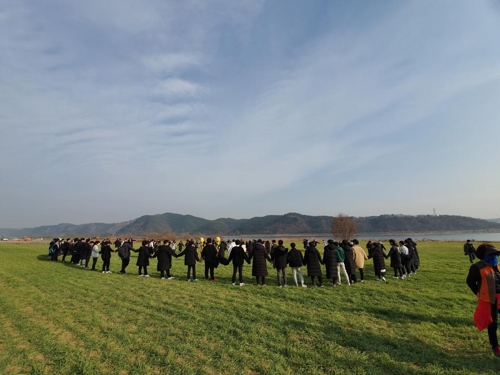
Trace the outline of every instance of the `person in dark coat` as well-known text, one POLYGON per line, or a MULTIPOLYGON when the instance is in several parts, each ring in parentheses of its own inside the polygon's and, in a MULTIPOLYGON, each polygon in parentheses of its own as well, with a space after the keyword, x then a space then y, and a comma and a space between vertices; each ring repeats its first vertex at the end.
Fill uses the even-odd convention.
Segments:
POLYGON ((375 274, 377 277, 377 281, 386 281, 385 275, 386 271, 385 264, 385 254, 382 248, 383 245, 379 242, 373 244, 370 240, 367 245, 368 249, 368 258, 373 260, 375 274))
POLYGON ((301 251, 298 250, 295 243, 291 243, 290 246, 291 248, 287 255, 287 264, 291 267, 292 271, 293 278, 296 286, 298 286, 297 274, 302 287, 307 287, 304 282, 304 278, 302 273, 301 268, 304 264, 304 258, 301 251))
POLYGON ((326 269, 326 275, 327 279, 331 279, 335 287, 337 284, 337 275, 338 271, 337 264, 337 246, 333 240, 329 239, 326 246, 324 248, 323 263, 326 269))
POLYGON ((68 254, 70 254, 72 245, 71 243, 71 239, 69 238, 68 237, 61 246, 62 254, 63 252, 62 262, 65 263, 65 259, 68 254))
POLYGON ((51 242, 49 246, 49 250, 50 260, 53 261, 58 261, 58 258, 60 250, 60 242, 59 238, 54 238, 51 242))
POLYGON ((469 260, 472 265, 476 257, 475 255, 476 251, 475 248, 470 239, 467 239, 465 244, 463 246, 464 254, 465 256, 469 256, 469 260))
POLYGON ((260 238, 253 246, 249 254, 249 257, 252 262, 252 276, 256 277, 256 282, 259 286, 259 278, 261 278, 261 284, 266 285, 265 279, 268 274, 266 263, 266 260, 272 262, 268 252, 264 246, 260 238))
POLYGON ((184 247, 184 244, 182 240, 178 243, 177 247, 179 252, 179 253, 183 251, 184 247))
POLYGON ((414 274, 416 274, 420 264, 419 253, 418 255, 417 244, 411 238, 407 238, 406 241, 408 243, 409 247, 408 247, 411 253, 412 259, 412 269, 414 274))
POLYGON ((71 248, 71 263, 75 265, 77 265, 79 261, 80 257, 79 250, 80 252, 80 238, 74 238, 71 248))
POLYGON ((236 240, 236 246, 232 248, 231 252, 227 261, 228 265, 232 260, 233 266, 232 285, 236 285, 236 274, 238 271, 239 281, 239 286, 244 286, 242 273, 244 261, 250 264, 250 259, 249 257, 241 245, 242 242, 240 240, 236 240))
POLYGON ((129 239, 122 244, 118 250, 118 254, 122 261, 122 267, 120 273, 121 274, 126 274, 126 267, 129 265, 130 261, 131 251, 134 251, 133 244, 133 240, 129 239))
POLYGON ((212 242, 212 238, 207 238, 206 244, 203 248, 201 253, 201 257, 205 263, 205 279, 209 279, 209 272, 210 274, 210 281, 215 282, 217 281, 214 275, 214 270, 218 263, 218 255, 216 247, 212 242))
POLYGON ((405 279, 404 275, 401 257, 401 255, 399 251, 399 247, 396 244, 395 240, 391 239, 392 240, 389 240, 391 247, 387 255, 386 254, 386 259, 389 258, 391 259, 390 264, 390 268, 391 266, 394 270, 394 274, 393 278, 396 279, 405 279))
POLYGON ((84 264, 85 268, 89 268, 90 259, 92 254, 93 242, 92 244, 90 238, 87 238, 85 241, 85 260, 84 264))
POLYGON ((109 269, 110 266, 111 254, 113 251, 111 247, 111 242, 108 240, 104 240, 102 244, 100 252, 102 261, 103 261, 102 269, 102 273, 112 273, 109 269))
POLYGON ((193 240, 189 240, 186 245, 185 250, 177 255, 177 257, 185 256, 184 264, 188 266, 187 271, 187 281, 189 282, 194 281, 198 281, 196 277, 196 262, 200 262, 200 259, 198 255, 197 248, 193 240), (192 271, 193 279, 190 278, 191 274, 191 269, 192 271))
POLYGON ((308 275, 311 279, 312 285, 315 286, 315 277, 317 277, 318 281, 320 287, 324 287, 322 276, 321 267, 322 261, 321 256, 319 252, 316 248, 316 241, 311 241, 308 245, 307 250, 306 248, 304 259, 304 263, 307 267, 308 275))
POLYGON ((347 240, 343 240, 341 246, 343 248, 345 257, 344 260, 345 267, 347 272, 349 276, 350 283, 352 284, 357 282, 356 272, 356 267, 354 259, 354 254, 352 248, 347 240))
POLYGON ((166 277, 170 280, 175 278, 171 275, 170 271, 172 264, 172 257, 177 257, 175 252, 170 245, 170 241, 164 240, 162 245, 159 246, 153 256, 157 258, 158 263, 157 264, 157 269, 161 274, 161 279, 165 279, 165 274, 166 272, 166 277))
POLYGON ((277 245, 273 249, 271 255, 271 259, 277 272, 277 281, 278 287, 286 287, 287 285, 286 267, 287 263, 287 257, 288 249, 283 246, 283 241, 279 240, 277 245))
POLYGON ((142 241, 142 246, 137 250, 133 249, 131 250, 138 253, 138 258, 136 264, 138 267, 138 272, 139 276, 145 277, 148 278, 150 277, 148 273, 147 268, 149 265, 149 259, 151 256, 151 251, 149 246, 149 241, 145 240, 142 241))

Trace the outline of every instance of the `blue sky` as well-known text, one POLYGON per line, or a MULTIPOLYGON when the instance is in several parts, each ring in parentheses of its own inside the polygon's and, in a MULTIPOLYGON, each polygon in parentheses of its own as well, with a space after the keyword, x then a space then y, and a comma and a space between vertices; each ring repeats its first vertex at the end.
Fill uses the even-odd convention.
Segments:
POLYGON ((25 227, 59 223, 122 222, 146 214, 173 212, 213 219, 221 217, 245 218, 291 212, 315 215, 431 214, 434 208, 440 213, 487 218, 499 217, 500 159, 497 155, 500 138, 500 3, 493 1, 320 1, 262 0, 240 1, 91 0, 85 1, 0 1, 0 174, 1 178, 0 227, 25 227))

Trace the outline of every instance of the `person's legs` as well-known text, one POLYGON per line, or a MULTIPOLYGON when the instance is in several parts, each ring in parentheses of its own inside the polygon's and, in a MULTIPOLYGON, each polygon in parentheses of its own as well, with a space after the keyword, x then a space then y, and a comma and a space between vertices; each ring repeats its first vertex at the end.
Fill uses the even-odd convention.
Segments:
POLYGON ((209 269, 210 268, 207 262, 205 262, 205 267, 204 269, 205 279, 208 279, 209 269))
POLYGON ((298 286, 297 278, 297 274, 298 270, 297 267, 292 267, 292 275, 296 286, 298 286))
POLYGON ((266 281, 264 275, 262 278, 262 285, 266 285, 266 281))
POLYGON ((196 264, 194 264, 193 266, 192 264, 193 274, 193 279, 196 280, 197 280, 196 275, 196 264))
POLYGON ((493 322, 487 327, 488 331, 489 342, 494 350, 499 345, 497 336, 498 316, 498 310, 497 303, 495 303, 491 305, 491 316, 493 320, 493 322))
POLYGON ((318 276, 319 286, 323 286, 323 280, 321 275, 318 276))
POLYGON ((143 266, 144 272, 145 277, 146 275, 149 276, 148 273, 147 266, 143 266))
POLYGON ((95 268, 98 258, 93 258, 92 269, 93 270, 97 269, 96 268, 96 266, 95 268))
POLYGON ((304 280, 304 278, 300 267, 299 267, 296 269, 299 276, 299 280, 301 283, 301 285, 305 285, 304 280))
POLYGON ((232 280, 232 284, 234 284, 236 280, 236 275, 238 268, 239 267, 233 264, 233 271, 232 280))
POLYGON ((239 265, 241 266, 237 266, 239 275, 239 278, 240 286, 243 282, 243 275, 242 273, 243 265, 239 265))
POLYGON ((278 287, 282 286, 282 275, 281 270, 277 268, 276 270, 277 272, 277 285, 278 287))
POLYGON ((209 269, 210 273, 210 279, 213 280, 215 279, 214 274, 214 269, 215 269, 213 265, 210 265, 209 269))
POLYGON ((361 282, 365 281, 364 280, 364 270, 363 268, 359 268, 360 278, 361 282))

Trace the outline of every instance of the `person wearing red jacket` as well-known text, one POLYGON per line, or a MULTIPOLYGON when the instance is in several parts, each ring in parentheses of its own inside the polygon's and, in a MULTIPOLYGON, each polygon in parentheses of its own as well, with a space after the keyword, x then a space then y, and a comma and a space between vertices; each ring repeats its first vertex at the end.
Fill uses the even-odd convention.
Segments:
POLYGON ((474 316, 474 322, 479 331, 487 328, 489 341, 495 356, 500 356, 500 348, 497 335, 498 317, 498 313, 500 306, 500 269, 498 265, 500 250, 489 244, 481 244, 476 251, 476 255, 481 260, 470 266, 466 282, 473 293, 477 296, 478 304, 474 316))

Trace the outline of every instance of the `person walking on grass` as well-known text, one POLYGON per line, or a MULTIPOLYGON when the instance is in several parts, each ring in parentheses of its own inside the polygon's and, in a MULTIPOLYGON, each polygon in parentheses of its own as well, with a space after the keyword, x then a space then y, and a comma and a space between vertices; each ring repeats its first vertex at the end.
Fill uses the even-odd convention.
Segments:
POLYGON ((475 252, 476 254, 476 251, 470 239, 467 239, 465 244, 463 245, 464 255, 469 257, 469 260, 471 264, 473 263, 476 257, 475 252))
POLYGON ((308 246, 305 252, 304 263, 307 267, 308 276, 311 278, 311 282, 314 287, 315 284, 315 278, 318 278, 318 287, 324 287, 322 276, 321 267, 322 261, 321 256, 319 252, 316 248, 316 241, 314 240, 309 242, 308 246))
POLYGON ((158 247, 153 255, 153 257, 157 258, 157 270, 160 274, 161 279, 165 279, 165 273, 167 278, 167 279, 171 280, 175 278, 169 273, 172 265, 172 257, 177 257, 175 252, 170 245, 170 241, 164 240, 162 245, 158 247))
POLYGON ((218 264, 218 255, 216 247, 213 243, 211 238, 207 238, 206 243, 201 252, 201 257, 205 264, 205 279, 209 280, 209 273, 210 275, 210 281, 214 282, 218 281, 215 279, 214 272, 215 268, 218 264))
POLYGON ((283 241, 279 240, 277 245, 273 248, 271 255, 271 259, 277 272, 277 287, 287 287, 287 277, 286 273, 287 257, 288 249, 283 246, 283 241))
POLYGON ((178 254, 177 257, 185 256, 184 263, 187 267, 187 281, 190 282, 192 281, 195 282, 199 280, 196 277, 196 262, 200 262, 200 259, 198 255, 197 248, 193 240, 189 240, 186 244, 185 250, 178 254), (191 280, 191 270, 192 272, 192 278, 191 280))
POLYGON ((142 246, 137 250, 133 249, 131 250, 137 253, 138 253, 138 258, 136 264, 138 267, 138 274, 139 276, 148 278, 150 277, 148 273, 147 267, 149 266, 149 259, 151 256, 151 249, 149 245, 149 241, 143 239, 142 244, 142 246))
POLYGON ((91 252, 92 260, 92 266, 91 270, 96 270, 96 266, 100 251, 99 246, 100 241, 96 241, 90 243, 92 247, 92 254, 91 252))
POLYGON ((254 245, 249 253, 249 258, 252 262, 252 274, 256 279, 256 284, 259 285, 259 278, 262 286, 266 285, 266 277, 268 276, 268 272, 267 268, 266 261, 271 262, 271 259, 268 251, 264 245, 262 240, 258 239, 254 245))
POLYGON ((102 269, 102 273, 113 273, 109 270, 110 264, 111 254, 113 251, 111 246, 111 242, 108 240, 104 240, 101 247, 101 258, 103 262, 102 269))
POLYGON ((232 248, 226 263, 229 264, 232 260, 233 266, 232 285, 236 285, 236 273, 238 273, 239 281, 239 286, 244 286, 242 273, 243 269, 244 261, 250 264, 250 259, 249 257, 241 245, 241 241, 236 239, 235 244, 236 245, 232 248))
POLYGON ((368 258, 373 259, 374 269, 375 274, 377 278, 377 281, 381 281, 385 282, 386 280, 385 276, 386 272, 385 263, 385 254, 382 248, 385 248, 381 242, 372 243, 371 241, 367 243, 368 249, 368 258))
POLYGON ((495 356, 500 357, 500 348, 497 335, 498 318, 498 314, 500 307, 500 270, 498 263, 500 251, 490 244, 481 244, 476 251, 476 255, 480 260, 472 265, 470 267, 466 282, 472 292, 477 296, 478 302, 474 316, 474 323, 479 330, 487 329, 489 342, 495 356))
POLYGON ((122 267, 120 273, 121 274, 126 274, 126 269, 130 262, 131 251, 134 251, 133 244, 133 240, 129 239, 122 244, 118 250, 118 254, 122 261, 122 267))
POLYGON ((354 256, 352 248, 350 244, 347 240, 342 240, 341 247, 343 248, 345 257, 344 259, 344 263, 346 271, 349 276, 349 280, 350 284, 356 283, 357 281, 355 270, 356 269, 354 261, 354 256))
POLYGON ((337 251, 338 243, 336 243, 331 239, 329 239, 326 246, 324 248, 323 263, 325 266, 327 279, 332 279, 333 286, 337 286, 338 276, 338 258, 337 251))
POLYGON ((304 258, 301 251, 298 250, 295 243, 291 243, 290 246, 291 248, 287 256, 287 264, 291 267, 292 271, 293 278, 296 286, 298 286, 298 282, 299 280, 302 287, 307 287, 304 282, 304 278, 302 273, 301 268, 304 264, 304 258), (298 279, 296 278, 298 274, 298 279))
POLYGON ((386 254, 386 259, 390 258, 390 265, 394 270, 394 274, 393 278, 396 279, 403 279, 405 278, 403 270, 402 262, 400 253, 399 248, 396 244, 395 240, 391 239, 389 241, 391 247, 387 255, 386 254))
POLYGON ((363 283, 364 281, 364 266, 365 262, 368 258, 366 253, 363 248, 359 245, 359 241, 357 239, 353 239, 353 247, 352 245, 354 261, 357 269, 359 270, 360 276, 360 282, 363 283))
POLYGON ((333 244, 336 246, 337 256, 337 282, 333 285, 340 285, 342 284, 341 279, 341 273, 342 271, 345 276, 347 285, 350 285, 350 281, 349 274, 346 269, 345 264, 345 254, 344 249, 337 241, 333 244))

